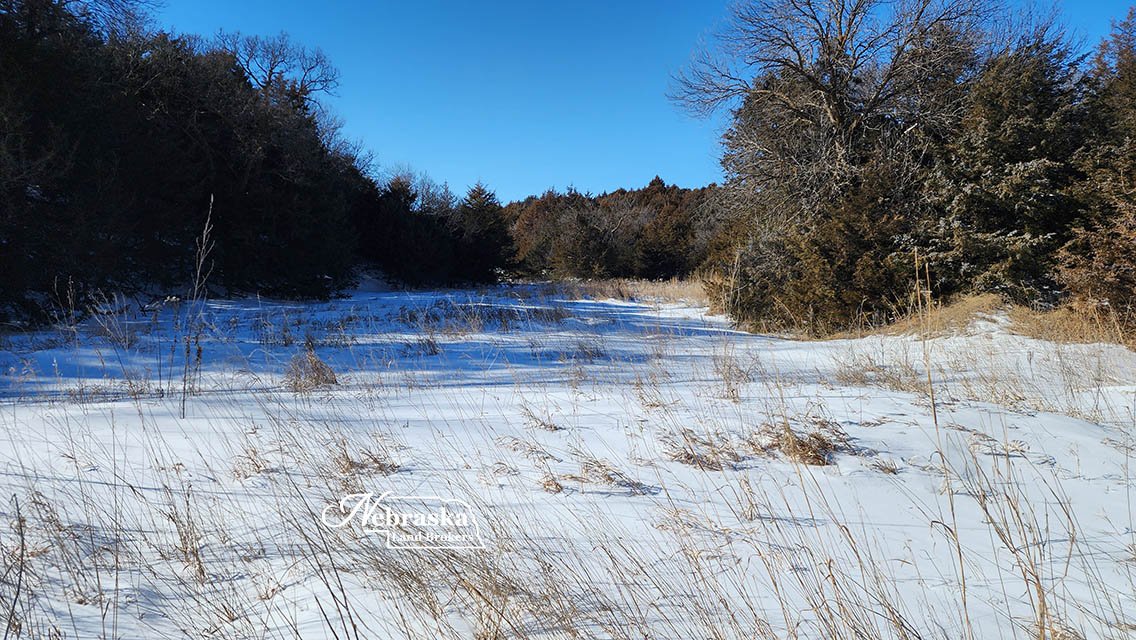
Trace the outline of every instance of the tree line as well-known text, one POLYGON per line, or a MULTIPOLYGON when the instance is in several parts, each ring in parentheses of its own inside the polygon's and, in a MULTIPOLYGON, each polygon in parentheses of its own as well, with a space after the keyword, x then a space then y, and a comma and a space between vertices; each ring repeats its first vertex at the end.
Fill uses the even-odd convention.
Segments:
POLYGON ((591 278, 622 277, 655 279, 689 275, 705 261, 718 238, 721 222, 713 196, 715 186, 691 189, 668 185, 657 175, 646 187, 633 190, 623 189, 593 197, 571 189, 563 193, 553 190, 509 204, 503 211, 511 232, 515 258, 514 269, 522 274, 549 277, 591 278))
POLYGON ((366 150, 346 140, 323 100, 338 85, 338 74, 324 54, 281 36, 223 34, 210 39, 152 29, 134 0, 0 0, 0 320, 36 317, 65 297, 83 299, 104 290, 176 290, 193 271, 202 229, 211 222, 210 286, 219 292, 321 299, 345 289, 364 265, 408 286, 491 282, 504 276, 597 278, 698 276, 718 307, 751 326, 828 332, 859 323, 883 323, 909 312, 911 286, 918 278, 939 299, 990 291, 1017 302, 1047 306, 1068 302, 1133 318, 1136 301, 1136 8, 1096 48, 1084 53, 1053 18, 1012 14, 990 0, 750 0, 734 5, 727 26, 678 79, 673 98, 698 114, 727 109, 731 122, 722 139, 724 183, 690 190, 655 179, 644 187, 595 195, 554 189, 504 206, 488 186, 475 184, 462 196, 420 174, 379 177, 366 150))
POLYGON ((392 281, 412 286, 489 282, 508 274, 545 277, 670 276, 688 274, 704 260, 709 233, 704 223, 708 189, 686 190, 656 180, 644 189, 596 195, 551 192, 504 207, 487 185, 475 184, 461 197, 424 175, 402 174, 378 178, 368 152, 341 136, 341 125, 322 101, 339 83, 339 74, 321 50, 303 47, 284 34, 268 37, 225 32, 211 39, 150 28, 143 6, 131 0, 0 0, 0 274, 0 320, 46 319, 57 307, 80 307, 110 291, 157 295, 181 291, 195 272, 204 230, 209 225, 208 286, 219 294, 254 293, 291 298, 326 298, 349 286, 361 267, 375 266, 392 281))
POLYGON ((477 184, 462 199, 426 178, 407 175, 378 179, 366 152, 340 135, 340 125, 320 100, 338 85, 338 73, 321 50, 302 47, 284 34, 270 37, 223 34, 211 39, 151 29, 139 5, 127 0, 0 0, 0 319, 35 319, 61 303, 81 305, 100 291, 178 291, 193 272, 200 236, 208 221, 212 226, 208 284, 222 293, 254 292, 283 297, 321 298, 333 295, 351 282, 359 264, 371 264, 407 282, 485 281, 496 277, 507 241, 496 196, 477 184))
POLYGON ((1136 303, 1136 7, 1093 52, 1083 53, 1053 17, 1010 13, 1001 5, 983 0, 752 0, 735 5, 728 26, 680 77, 674 98, 699 114, 727 108, 732 120, 723 140, 724 185, 718 193, 737 223, 738 241, 702 266, 713 297, 736 318, 762 327, 833 331, 861 322, 882 323, 908 312, 916 278, 942 299, 973 292, 993 292, 1020 303, 1049 306, 1065 302, 1113 311, 1131 321, 1136 303))

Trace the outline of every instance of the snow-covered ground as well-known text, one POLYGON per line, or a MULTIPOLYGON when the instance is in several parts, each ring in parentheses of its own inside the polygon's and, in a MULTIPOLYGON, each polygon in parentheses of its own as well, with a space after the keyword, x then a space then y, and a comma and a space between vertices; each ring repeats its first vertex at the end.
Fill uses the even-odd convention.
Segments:
POLYGON ((143 310, 126 304, 77 325, 0 338, 0 601, 13 637, 126 638, 538 638, 1136 637, 1136 410, 1136 353, 1109 345, 1057 345, 1013 335, 1002 317, 979 318, 964 335, 806 342, 737 332, 724 319, 683 304, 563 299, 554 286, 524 285, 477 291, 365 292, 318 305, 242 300, 166 304, 143 310), (480 548, 401 548, 339 507, 346 496, 369 493, 419 512, 446 500, 470 516, 480 548))

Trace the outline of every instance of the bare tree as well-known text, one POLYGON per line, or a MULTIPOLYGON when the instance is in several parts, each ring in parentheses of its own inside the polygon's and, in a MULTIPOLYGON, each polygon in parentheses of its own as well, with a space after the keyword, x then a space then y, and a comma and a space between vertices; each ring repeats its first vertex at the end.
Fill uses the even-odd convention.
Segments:
MULTIPOLYGON (((874 261, 858 263, 864 224, 855 220, 918 219, 929 207, 923 184, 966 109, 967 85, 981 70, 991 39, 990 18, 999 14, 996 0, 742 0, 733 7, 727 25, 677 78, 671 98, 697 115, 730 108, 733 121, 723 137, 726 183, 716 191, 714 205, 735 219, 734 253, 720 256, 717 299, 732 313, 752 317, 783 316, 797 323, 828 303, 823 293, 800 292, 795 275, 805 260, 822 273, 859 273, 858 267, 878 271, 874 261)), ((886 256, 894 238, 881 240, 877 254, 886 256)), ((884 283, 888 278, 874 276, 864 282, 884 283)))
POLYGON ((984 0, 751 0, 734 5, 728 27, 677 77, 672 98, 695 113, 706 114, 725 107, 734 108, 735 122, 725 137, 726 153, 723 162, 730 177, 750 190, 776 189, 796 208, 804 198, 819 203, 844 186, 866 159, 865 149, 929 126, 943 126, 958 109, 963 93, 956 88, 973 64, 992 5, 984 0))
POLYGON ((269 37, 244 35, 239 32, 223 33, 217 36, 217 45, 233 56, 236 62, 256 89, 269 98, 289 93, 309 102, 316 93, 330 93, 338 87, 339 73, 321 49, 308 49, 296 43, 285 33, 269 37))
POLYGON ((411 178, 418 198, 414 209, 420 213, 435 215, 452 216, 457 207, 458 199, 447 183, 439 183, 425 173, 418 172, 411 178))
POLYGON ((157 0, 61 0, 60 4, 65 10, 97 27, 103 34, 117 34, 144 29, 150 20, 149 13, 158 5, 157 0))
POLYGON ((805 116, 814 106, 836 126, 860 112, 869 113, 911 91, 917 81, 945 65, 952 67, 959 53, 957 45, 928 50, 930 44, 943 45, 943 33, 979 34, 982 22, 992 14, 993 5, 983 0, 749 0, 733 5, 728 26, 716 36, 717 46, 704 48, 686 71, 679 74, 672 97, 697 113, 709 112, 755 91, 766 92, 760 81, 771 76, 802 82, 809 90, 807 101, 774 93, 790 110, 805 116))

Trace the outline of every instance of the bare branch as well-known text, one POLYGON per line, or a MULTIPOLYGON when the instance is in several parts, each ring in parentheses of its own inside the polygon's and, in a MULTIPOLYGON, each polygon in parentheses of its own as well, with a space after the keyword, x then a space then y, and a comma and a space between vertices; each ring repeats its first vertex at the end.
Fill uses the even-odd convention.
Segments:
POLYGON ((272 37, 246 36, 238 32, 223 33, 216 37, 217 46, 232 55, 236 63, 256 89, 269 99, 292 96, 304 101, 314 101, 315 94, 333 92, 338 85, 339 73, 321 49, 307 49, 293 42, 285 32, 272 37))

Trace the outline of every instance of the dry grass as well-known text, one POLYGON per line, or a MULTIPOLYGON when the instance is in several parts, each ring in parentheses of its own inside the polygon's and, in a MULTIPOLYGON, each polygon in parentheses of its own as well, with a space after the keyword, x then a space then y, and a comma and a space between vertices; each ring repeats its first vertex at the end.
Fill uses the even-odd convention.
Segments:
POLYGON ((832 456, 836 449, 836 445, 833 440, 818 431, 799 433, 786 424, 780 427, 767 426, 761 429, 758 436, 750 439, 749 443, 755 451, 767 455, 779 452, 793 462, 807 465, 822 466, 830 464, 832 456))
POLYGON ((777 445, 780 451, 790 459, 801 464, 821 466, 829 464, 836 448, 834 443, 826 436, 818 432, 812 432, 802 435, 797 433, 787 426, 781 432, 777 445))
POLYGON ((562 285, 564 294, 572 298, 587 297, 602 299, 609 298, 623 300, 644 302, 685 303, 705 307, 710 306, 710 301, 700 280, 673 278, 669 280, 612 279, 564 282, 562 285))
POLYGON ((724 397, 735 402, 740 402, 744 388, 755 379, 756 363, 751 362, 748 366, 744 366, 736 355, 733 346, 728 342, 724 342, 720 351, 716 351, 712 359, 715 373, 722 379, 724 397))
POLYGON ((372 473, 386 476, 398 472, 401 466, 392 456, 388 450, 381 448, 377 450, 361 448, 353 455, 344 440, 340 444, 333 461, 335 470, 342 475, 350 475, 364 473, 372 473))
POLYGON ((338 384, 337 378, 331 367, 317 356, 313 349, 307 349, 304 353, 293 358, 285 375, 284 384, 287 389, 297 393, 311 391, 319 388, 338 384))
POLYGON ((531 428, 552 432, 560 431, 564 428, 557 424, 551 416, 545 411, 541 409, 536 409, 526 404, 522 406, 520 411, 525 420, 526 424, 531 428))
POLYGON ((839 355, 836 359, 835 381, 845 386, 860 387, 869 387, 873 386, 910 393, 923 394, 927 391, 925 383, 925 375, 909 349, 896 349, 872 353, 851 348, 848 353, 839 355))
POLYGON ((461 303, 450 299, 442 299, 420 307, 403 307, 395 314, 398 321, 428 334, 437 333, 454 336, 458 336, 489 331, 508 332, 520 327, 531 326, 535 324, 559 324, 572 316, 568 310, 558 305, 521 308, 489 302, 479 298, 472 297, 461 303))
POLYGON ((1131 347, 1136 345, 1136 333, 1119 318, 1115 312, 1107 309, 1077 305, 1067 305, 1053 310, 1039 311, 1019 306, 1010 309, 1009 315, 1014 332, 1025 336, 1057 343, 1093 344, 1098 343, 1109 343, 1120 344, 1131 347))
POLYGON ((734 468, 743 458, 728 437, 721 433, 710 433, 700 435, 689 429, 683 429, 676 433, 665 434, 660 438, 664 452, 668 459, 706 471, 721 471, 734 468))
POLYGON ((795 429, 787 418, 762 425, 746 438, 746 444, 750 450, 760 455, 772 455, 778 453, 795 463, 816 466, 830 465, 834 455, 838 453, 858 453, 848 435, 838 424, 812 416, 803 416, 793 421, 800 423, 795 429))
POLYGON ((576 474, 567 474, 560 476, 557 480, 566 480, 575 482, 582 487, 589 484, 626 490, 630 495, 647 495, 656 493, 658 489, 635 479, 616 467, 611 461, 598 458, 589 453, 573 447, 570 451, 580 464, 580 472, 576 474))
POLYGON ((896 475, 900 473, 901 467, 896 461, 886 458, 875 458, 868 463, 869 468, 871 468, 882 473, 890 475, 896 475))
POLYGON ((853 329, 831 335, 830 338, 837 339, 859 338, 869 335, 907 335, 927 333, 929 337, 933 337, 965 333, 975 319, 983 315, 991 315, 1008 307, 998 295, 986 293, 963 296, 946 303, 935 302, 924 308, 920 308, 886 325, 875 327, 864 324, 853 329))
POLYGON ((1070 303, 1050 310, 1039 310, 1007 303, 995 294, 986 293, 959 297, 947 303, 934 302, 884 326, 878 327, 864 326, 827 336, 834 339, 860 338, 869 335, 921 335, 925 333, 927 338, 964 334, 976 319, 1001 313, 1007 314, 1011 322, 1011 330, 1021 335, 1060 344, 1088 344, 1099 343, 1120 344, 1131 347, 1136 344, 1136 333, 1131 322, 1106 307, 1070 303))

